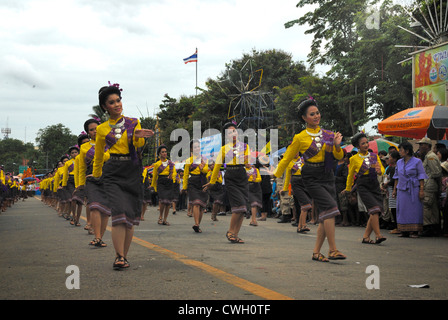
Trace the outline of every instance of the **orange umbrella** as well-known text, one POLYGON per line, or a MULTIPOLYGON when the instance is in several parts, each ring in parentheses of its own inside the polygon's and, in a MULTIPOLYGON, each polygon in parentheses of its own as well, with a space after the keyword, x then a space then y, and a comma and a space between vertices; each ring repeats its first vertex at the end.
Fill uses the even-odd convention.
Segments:
POLYGON ((420 139, 426 136, 431 139, 436 140, 443 139, 448 128, 448 106, 430 106, 428 107, 422 107, 406 109, 378 123, 378 132, 382 134, 389 135, 420 139))

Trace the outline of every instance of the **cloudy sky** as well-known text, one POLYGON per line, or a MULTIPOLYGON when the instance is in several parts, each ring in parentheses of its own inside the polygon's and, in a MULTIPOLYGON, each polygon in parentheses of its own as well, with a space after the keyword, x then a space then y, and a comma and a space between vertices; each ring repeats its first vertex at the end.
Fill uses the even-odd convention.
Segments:
POLYGON ((0 0, 0 128, 9 127, 13 131, 9 137, 35 143, 36 131, 49 125, 62 123, 77 135, 82 131, 82 125, 97 103, 97 90, 109 81, 120 84, 123 89, 124 114, 137 117, 155 114, 166 92, 173 98, 195 94, 195 63, 184 64, 183 59, 193 54, 198 47, 198 87, 205 87, 205 81, 209 78, 216 78, 225 68, 225 64, 253 50, 280 49, 292 54, 294 61, 306 61, 312 37, 304 34, 305 27, 284 28, 284 23, 302 16, 307 9, 296 8, 297 0, 187 0, 93 0, 0 0))

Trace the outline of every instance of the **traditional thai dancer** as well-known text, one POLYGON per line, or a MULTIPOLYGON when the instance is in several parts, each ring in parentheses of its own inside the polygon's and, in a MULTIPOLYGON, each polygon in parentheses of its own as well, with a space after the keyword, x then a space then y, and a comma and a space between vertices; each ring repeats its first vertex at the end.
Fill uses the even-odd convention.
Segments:
MULTIPOLYGON (((224 190, 222 184, 223 181, 222 176, 222 171, 219 171, 218 177, 215 184, 208 189, 209 197, 213 202, 212 207, 211 220, 218 221, 217 217, 217 213, 225 211, 224 198, 224 190)), ((206 177, 208 182, 210 182, 211 177, 215 164, 214 158, 208 160, 209 171, 206 177)))
POLYGON ((317 103, 314 99, 308 99, 299 104, 298 110, 299 118, 306 123, 306 129, 295 135, 292 142, 288 147, 283 157, 274 173, 275 177, 281 177, 287 167, 297 154, 300 152, 304 160, 304 164, 301 171, 303 182, 307 187, 309 193, 319 211, 319 225, 317 231, 317 238, 313 252, 312 259, 318 261, 327 262, 331 259, 344 259, 347 257, 336 248, 335 233, 335 217, 340 214, 337 206, 333 171, 334 159, 341 159, 344 154, 340 146, 342 140, 342 136, 338 131, 336 133, 320 128, 321 115, 318 108, 317 103), (329 245, 329 255, 327 259, 320 251, 326 237, 329 245))
POLYGON ((377 175, 383 175, 385 170, 378 155, 368 151, 369 147, 369 142, 366 135, 361 132, 352 137, 351 144, 358 149, 358 153, 350 158, 349 170, 347 178, 346 189, 342 192, 351 192, 355 189, 366 207, 369 217, 365 231, 363 236, 362 243, 373 244, 379 244, 387 239, 381 235, 379 219, 383 212, 383 197, 377 175), (369 239, 373 230, 376 236, 375 240, 369 239), (356 177, 356 182, 353 181, 356 177))
POLYGON ((257 215, 258 211, 262 208, 262 200, 261 181, 261 177, 259 169, 254 166, 256 165, 246 164, 246 171, 248 179, 249 186, 248 201, 250 207, 251 215, 251 221, 248 225, 254 226, 258 226, 257 219, 257 215))
POLYGON ((204 190, 206 190, 215 184, 218 178, 221 165, 225 164, 225 172, 224 177, 226 188, 226 192, 232 212, 229 229, 226 234, 227 239, 233 243, 245 243, 239 236, 239 232, 243 222, 244 217, 247 211, 248 199, 248 181, 246 173, 245 166, 249 161, 250 149, 247 144, 238 141, 238 135, 237 126, 233 123, 228 123, 223 126, 223 135, 225 138, 225 143, 218 154, 210 182, 204 185, 204 190))
POLYGON ((109 120, 101 124, 97 127, 95 152, 93 166, 92 178, 101 186, 102 198, 99 202, 111 211, 112 225, 112 241, 117 255, 112 267, 119 270, 130 266, 127 257, 128 252, 132 241, 135 225, 139 225, 142 205, 143 191, 141 184, 142 180, 141 148, 145 142, 144 138, 153 136, 153 131, 148 129, 141 129, 139 119, 127 117, 122 115, 123 110, 121 92, 118 84, 102 87, 99 91, 99 106, 109 114, 109 120), (106 149, 110 152, 110 159, 104 163, 104 154, 106 149))
POLYGON ((69 148, 68 153, 70 155, 70 159, 64 164, 63 171, 62 187, 65 191, 68 210, 68 213, 70 217, 70 225, 80 226, 79 221, 77 221, 76 212, 76 203, 73 198, 73 194, 75 190, 75 159, 79 153, 79 148, 77 145, 69 148))
POLYGON ((208 198, 208 193, 201 188, 206 184, 206 176, 209 170, 208 161, 201 154, 201 148, 199 140, 194 140, 190 142, 190 151, 192 156, 186 160, 183 179, 183 192, 188 191, 189 204, 192 208, 194 221, 193 230, 198 233, 202 232, 200 225, 207 202, 208 198))
POLYGON ((291 189, 293 194, 297 201, 300 206, 300 214, 297 220, 298 220, 297 233, 305 233, 310 231, 306 223, 308 214, 312 209, 312 201, 310 196, 303 182, 301 173, 301 169, 303 165, 303 160, 298 153, 292 161, 291 161, 286 170, 284 185, 282 192, 288 192, 288 185, 291 184, 291 189))
POLYGON ((159 214, 158 225, 164 225, 169 226, 170 224, 167 220, 172 202, 173 184, 175 180, 176 174, 176 170, 174 162, 168 159, 168 152, 166 146, 163 145, 158 148, 157 153, 159 160, 154 164, 153 169, 153 177, 151 182, 151 186, 158 195, 159 201, 159 214))
MULTIPOLYGON (((107 245, 102 239, 107 227, 108 221, 111 214, 110 209, 104 206, 101 201, 103 200, 103 192, 100 190, 102 186, 92 179, 85 179, 93 173, 93 163, 96 147, 96 133, 97 128, 100 123, 98 119, 88 119, 84 124, 84 129, 90 137, 90 141, 81 145, 80 151, 79 168, 79 177, 78 188, 83 189, 84 188, 87 206, 85 210, 90 212, 90 216, 91 228, 93 229, 94 239, 89 244, 98 247, 106 247, 107 245)), ((103 161, 107 162, 111 156, 108 150, 104 150, 103 161)))

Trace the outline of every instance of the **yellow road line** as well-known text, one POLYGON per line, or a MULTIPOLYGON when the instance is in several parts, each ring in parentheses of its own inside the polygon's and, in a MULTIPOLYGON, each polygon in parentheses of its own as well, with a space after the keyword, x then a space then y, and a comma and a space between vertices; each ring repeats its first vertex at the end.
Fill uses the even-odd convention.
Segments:
MULTIPOLYGON (((204 263, 193 259, 191 259, 186 256, 164 248, 134 236, 133 238, 133 242, 154 251, 167 256, 186 265, 193 266, 204 271, 217 278, 262 298, 269 300, 295 300, 292 298, 284 295, 251 282, 204 263)), ((85 216, 81 216, 82 220, 86 220, 85 216)), ((111 232, 111 229, 108 225, 107 230, 111 232)))
POLYGON ((289 297, 246 280, 201 262, 190 258, 146 241, 134 236, 133 238, 133 242, 152 250, 165 255, 177 261, 179 261, 187 265, 196 267, 230 284, 252 293, 260 297, 270 300, 294 300, 289 297))

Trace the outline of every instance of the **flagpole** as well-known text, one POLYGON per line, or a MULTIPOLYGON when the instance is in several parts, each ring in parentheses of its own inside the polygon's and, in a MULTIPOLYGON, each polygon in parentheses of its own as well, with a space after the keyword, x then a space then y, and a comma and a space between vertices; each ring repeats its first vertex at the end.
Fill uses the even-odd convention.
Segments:
MULTIPOLYGON (((197 88, 198 86, 197 81, 197 77, 198 63, 198 55, 196 58, 197 62, 196 60, 196 98, 197 96, 197 88)), ((196 56, 197 54, 197 47, 196 49, 196 56)))

